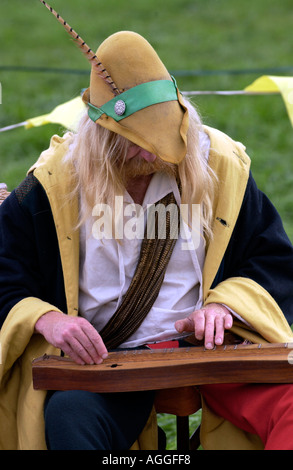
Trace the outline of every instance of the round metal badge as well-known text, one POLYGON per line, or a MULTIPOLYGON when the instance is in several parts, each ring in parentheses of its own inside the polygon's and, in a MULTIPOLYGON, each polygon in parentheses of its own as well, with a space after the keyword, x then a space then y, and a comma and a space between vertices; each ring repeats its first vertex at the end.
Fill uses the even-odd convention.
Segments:
POLYGON ((126 107, 126 105, 124 101, 122 100, 118 100, 115 104, 114 109, 115 113, 119 116, 121 116, 125 113, 126 107))

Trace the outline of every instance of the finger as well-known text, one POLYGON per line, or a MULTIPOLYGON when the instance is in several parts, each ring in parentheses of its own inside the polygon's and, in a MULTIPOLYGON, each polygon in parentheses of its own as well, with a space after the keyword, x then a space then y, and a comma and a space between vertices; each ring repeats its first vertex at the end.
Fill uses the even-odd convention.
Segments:
MULTIPOLYGON (((70 350, 71 348, 71 356, 72 358, 73 354, 78 358, 81 363, 86 364, 94 364, 95 362, 84 345, 84 344, 79 341, 81 340, 74 337, 71 337, 69 342, 67 343, 69 348, 70 350)), ((82 336, 81 341, 85 342, 84 341, 84 338, 82 336)), ((100 362, 102 361, 101 359, 100 362)))
POLYGON ((204 333, 205 341, 205 347, 208 349, 212 349, 214 346, 215 325, 215 317, 212 315, 207 315, 206 319, 205 328, 205 335, 204 333))
POLYGON ((73 339, 78 340, 74 343, 76 351, 85 362, 89 364, 98 364, 102 363, 104 359, 108 356, 107 350, 103 342, 101 337, 93 326, 88 322, 84 322, 80 324, 80 328, 73 339))
POLYGON ((86 338, 84 341, 84 345, 91 356, 95 363, 101 363, 103 359, 104 359, 108 356, 108 352, 106 347, 101 337, 97 331, 92 325, 88 323, 83 326, 83 331, 85 334, 86 338))
POLYGON ((78 357, 81 362, 88 364, 101 363, 107 355, 107 351, 103 342, 100 336, 93 326, 86 320, 81 318, 75 318, 65 324, 66 328, 63 327, 61 336, 63 342, 61 346, 65 353, 69 347, 71 357, 73 357, 73 352, 75 360, 78 357))
POLYGON ((81 329, 81 322, 76 318, 73 319, 69 318, 64 322, 57 324, 56 328, 57 332, 56 339, 57 345, 67 354, 74 360, 78 363, 93 363, 92 359, 84 349, 83 345, 84 337, 85 336, 81 329))
POLYGON ((205 310, 200 309, 200 310, 194 312, 193 316, 195 336, 197 340, 201 340, 203 339, 205 335, 206 321, 205 314, 205 310))
POLYGON ((215 342, 218 346, 219 345, 223 344, 224 338, 224 332, 225 328, 224 326, 225 320, 225 316, 224 316, 218 315, 220 316, 216 316, 215 321, 215 342))
POLYGON ((70 357, 74 362, 80 365, 85 365, 86 363, 80 356, 76 351, 76 350, 71 347, 70 344, 65 343, 63 347, 62 346, 62 350, 66 356, 70 357))
POLYGON ((225 320, 225 325, 224 323, 225 329, 230 329, 233 325, 233 318, 232 314, 228 313, 227 315, 226 313, 225 320))
POLYGON ((179 320, 175 322, 175 326, 176 330, 180 333, 187 332, 194 332, 194 324, 191 318, 190 317, 186 317, 186 318, 179 320))
POLYGON ((222 316, 220 316, 216 317, 216 327, 215 342, 218 346, 219 345, 223 344, 224 339, 225 329, 229 329, 232 327, 233 323, 233 319, 232 315, 229 313, 222 316))

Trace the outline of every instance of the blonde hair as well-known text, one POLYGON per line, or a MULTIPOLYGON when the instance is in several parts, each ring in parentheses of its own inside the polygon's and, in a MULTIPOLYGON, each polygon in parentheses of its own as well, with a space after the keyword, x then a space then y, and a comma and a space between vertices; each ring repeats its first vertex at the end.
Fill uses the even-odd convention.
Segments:
MULTIPOLYGON (((91 215, 95 205, 101 203, 114 207, 115 196, 123 196, 125 189, 122 172, 128 149, 131 144, 127 139, 94 123, 86 114, 82 118, 80 122, 78 132, 74 134, 68 151, 65 160, 71 163, 72 175, 74 186, 72 197, 82 195, 80 202, 80 215, 79 226, 91 215)), ((216 178, 208 165, 207 157, 200 146, 199 134, 202 129, 201 121, 197 112, 192 104, 185 100, 185 104, 189 111, 189 122, 187 155, 177 167, 177 172, 181 186, 181 204, 201 204, 202 224, 205 236, 209 240, 212 236, 212 207, 216 182, 216 178)))
POLYGON ((205 237, 209 240, 212 238, 213 204, 217 185, 217 177, 208 164, 208 156, 206 147, 202 148, 199 134, 204 132, 198 112, 195 108, 189 101, 185 99, 185 104, 189 112, 189 122, 187 150, 186 156, 178 166, 178 173, 182 188, 181 201, 182 204, 200 204, 201 208, 202 225, 205 237))

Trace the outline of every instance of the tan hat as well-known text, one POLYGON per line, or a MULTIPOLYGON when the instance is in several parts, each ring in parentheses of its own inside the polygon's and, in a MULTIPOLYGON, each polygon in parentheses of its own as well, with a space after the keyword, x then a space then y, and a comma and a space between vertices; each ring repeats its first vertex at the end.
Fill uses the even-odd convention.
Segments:
POLYGON ((85 102, 101 110, 96 114, 90 105, 89 116, 98 124, 125 137, 136 144, 165 160, 172 163, 178 163, 186 156, 188 121, 188 113, 176 85, 162 62, 153 48, 143 37, 136 33, 127 31, 123 31, 114 34, 105 40, 97 50, 96 55, 110 74, 120 93, 114 99, 109 86, 93 69, 91 74, 90 87, 84 94, 83 98, 85 102))
POLYGON ((185 157, 187 149, 188 113, 174 79, 170 75, 154 49, 145 38, 134 32, 124 31, 113 34, 102 43, 95 54, 72 28, 45 1, 40 0, 54 15, 67 31, 77 42, 92 64, 90 87, 83 93, 83 99, 89 106, 89 117, 98 124, 124 137, 168 162, 179 163, 185 157))

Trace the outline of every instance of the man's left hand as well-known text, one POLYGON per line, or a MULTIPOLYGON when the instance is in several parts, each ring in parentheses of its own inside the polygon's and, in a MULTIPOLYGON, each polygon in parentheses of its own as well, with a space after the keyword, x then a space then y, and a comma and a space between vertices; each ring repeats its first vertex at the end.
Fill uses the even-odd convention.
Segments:
POLYGON ((194 333, 197 340, 204 340, 204 344, 207 349, 213 349, 214 344, 219 345, 223 344, 224 338, 224 331, 231 328, 233 324, 233 317, 227 308, 221 304, 211 303, 200 309, 194 311, 191 315, 184 319, 179 320, 175 323, 175 327, 179 333, 188 332, 194 333))

